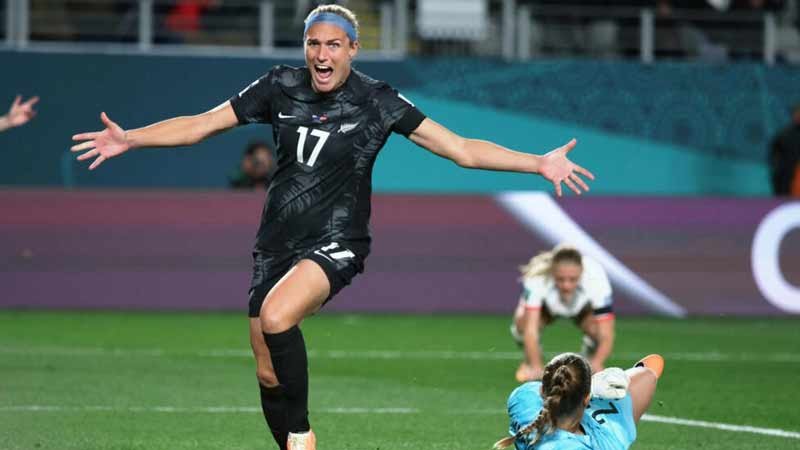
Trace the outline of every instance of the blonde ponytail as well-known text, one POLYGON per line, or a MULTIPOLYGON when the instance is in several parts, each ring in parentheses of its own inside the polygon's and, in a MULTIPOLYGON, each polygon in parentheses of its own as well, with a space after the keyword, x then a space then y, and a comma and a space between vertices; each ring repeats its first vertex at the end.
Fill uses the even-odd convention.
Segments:
POLYGON ((582 265, 582 260, 580 252, 574 247, 566 244, 560 244, 551 250, 540 252, 529 260, 528 263, 519 267, 521 274, 521 281, 537 276, 549 274, 556 263, 563 261, 568 261, 582 265))
POLYGON ((546 274, 550 272, 555 251, 543 251, 536 255, 529 260, 528 263, 519 267, 521 274, 521 280, 523 280, 537 276, 546 274))

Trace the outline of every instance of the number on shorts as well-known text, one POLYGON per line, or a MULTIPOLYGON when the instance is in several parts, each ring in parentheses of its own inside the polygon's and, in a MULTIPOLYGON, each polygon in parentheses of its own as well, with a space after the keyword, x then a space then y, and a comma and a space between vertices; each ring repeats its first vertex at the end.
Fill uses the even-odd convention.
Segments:
POLYGON ((614 414, 618 414, 619 412, 616 407, 612 402, 609 402, 610 409, 599 409, 592 413, 592 418, 599 424, 603 424, 606 422, 605 418, 597 418, 597 416, 601 414, 605 415, 614 414))
POLYGON ((334 242, 320 249, 313 252, 331 260, 337 260, 353 258, 356 257, 354 253, 346 248, 340 247, 338 243, 334 242))

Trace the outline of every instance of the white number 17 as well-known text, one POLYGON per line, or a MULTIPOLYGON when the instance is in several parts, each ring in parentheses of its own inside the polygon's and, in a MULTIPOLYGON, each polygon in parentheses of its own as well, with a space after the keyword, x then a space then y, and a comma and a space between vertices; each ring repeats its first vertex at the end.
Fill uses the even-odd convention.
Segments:
MULTIPOLYGON (((319 138, 313 149, 310 157, 305 164, 311 167, 313 167, 330 133, 316 129, 312 129, 310 134, 319 138)), ((297 145, 297 161, 304 164, 304 152, 305 143, 308 133, 308 127, 300 126, 297 131, 300 135, 297 145)))

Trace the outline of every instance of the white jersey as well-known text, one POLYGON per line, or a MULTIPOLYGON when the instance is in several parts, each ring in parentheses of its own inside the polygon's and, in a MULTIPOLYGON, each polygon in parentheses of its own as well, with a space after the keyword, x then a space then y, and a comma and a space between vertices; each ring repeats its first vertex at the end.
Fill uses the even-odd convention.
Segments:
POLYGON ((550 274, 539 275, 528 278, 523 281, 524 288, 523 299, 528 309, 538 309, 545 305, 551 315, 570 318, 578 315, 587 305, 591 307, 595 315, 611 314, 612 292, 608 277, 600 264, 591 258, 584 256, 582 258, 583 271, 578 283, 574 297, 571 301, 566 302, 562 300, 553 278, 550 274))

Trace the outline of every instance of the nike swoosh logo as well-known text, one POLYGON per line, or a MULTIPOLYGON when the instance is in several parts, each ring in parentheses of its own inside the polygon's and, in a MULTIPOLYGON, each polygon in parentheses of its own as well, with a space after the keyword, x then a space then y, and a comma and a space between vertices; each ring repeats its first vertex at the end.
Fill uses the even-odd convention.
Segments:
POLYGON ((291 115, 284 115, 283 113, 279 112, 278 117, 280 119, 285 119, 294 118, 297 116, 291 115))

